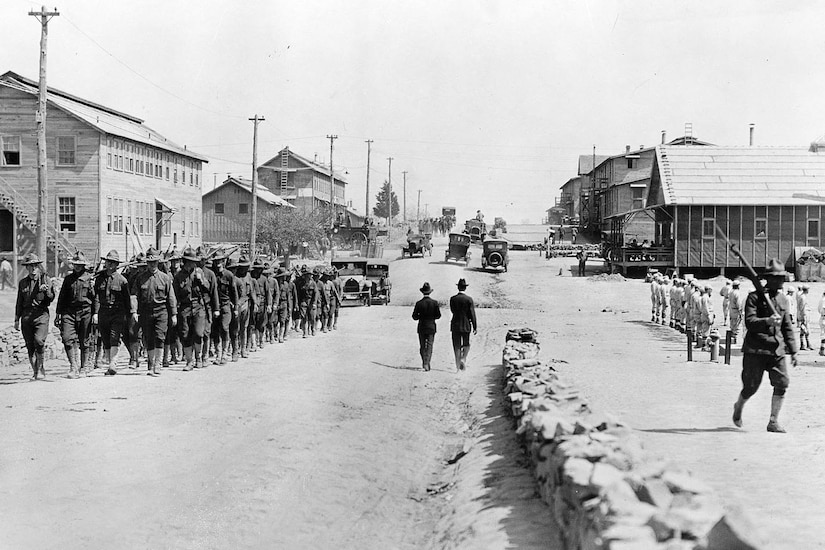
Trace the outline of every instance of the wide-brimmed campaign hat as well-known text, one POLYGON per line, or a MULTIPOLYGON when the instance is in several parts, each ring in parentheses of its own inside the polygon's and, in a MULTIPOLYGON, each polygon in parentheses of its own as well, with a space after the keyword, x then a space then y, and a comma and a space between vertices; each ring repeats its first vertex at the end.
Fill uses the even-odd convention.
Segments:
POLYGON ((184 251, 182 257, 183 260, 186 261, 196 262, 200 260, 200 255, 194 251, 191 247, 187 247, 184 251))
POLYGON ((236 265, 238 267, 249 267, 250 265, 249 259, 246 255, 241 255, 236 265))
POLYGON ((262 262, 260 258, 257 258, 252 265, 252 269, 255 270, 259 269, 262 270, 266 268, 266 265, 262 262))
POLYGON ((157 262, 161 260, 159 253, 154 247, 150 247, 146 252, 145 257, 145 261, 148 262, 154 261, 157 262))
POLYGON ((113 249, 108 252, 106 256, 101 256, 101 259, 104 260, 116 262, 120 262, 119 258, 119 254, 117 250, 113 249))
POLYGON ((466 289, 468 286, 468 284, 464 278, 460 278, 457 284, 457 286, 459 289, 460 290, 466 289))
POLYGON ((24 258, 23 265, 33 265, 40 264, 43 262, 39 258, 36 253, 28 253, 24 258))
POLYGON ((77 251, 70 261, 74 265, 88 265, 86 258, 84 253, 80 251, 77 251))
POLYGON ((767 267, 763 274, 764 277, 785 277, 787 274, 784 264, 779 260, 775 258, 771 258, 768 263, 767 267))
POLYGON ((289 271, 282 267, 278 267, 274 274, 275 274, 276 277, 284 277, 289 275, 289 271))
POLYGON ((421 293, 427 295, 431 294, 432 290, 433 290, 429 282, 424 282, 423 286, 420 289, 421 293))

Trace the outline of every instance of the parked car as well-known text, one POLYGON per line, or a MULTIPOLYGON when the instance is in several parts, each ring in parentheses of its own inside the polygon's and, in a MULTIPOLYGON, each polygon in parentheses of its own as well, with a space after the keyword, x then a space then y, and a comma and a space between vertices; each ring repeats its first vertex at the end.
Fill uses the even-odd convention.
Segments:
POLYGON ((463 261, 465 265, 469 263, 471 254, 469 250, 471 239, 470 235, 463 233, 449 233, 449 243, 448 248, 445 252, 445 263, 451 260, 458 261, 463 261))
POLYGON ((487 233, 487 228, 485 222, 475 219, 465 220, 465 232, 470 235, 472 242, 478 242, 484 239, 487 233))
POLYGON ((372 285, 367 276, 367 265, 372 259, 349 257, 351 258, 337 258, 331 261, 331 265, 336 269, 341 280, 342 290, 342 299, 341 306, 347 306, 352 305, 359 306, 364 305, 368 306, 371 305, 371 289, 372 285))
POLYGON ((370 258, 366 266, 366 278, 370 285, 370 300, 374 305, 375 303, 387 305, 391 302, 391 290, 392 286, 389 274, 390 269, 390 265, 389 261, 378 258, 370 258))
POLYGON ((501 239, 494 239, 490 238, 483 241, 482 245, 483 249, 481 261, 482 268, 504 269, 505 273, 508 269, 508 241, 501 239))

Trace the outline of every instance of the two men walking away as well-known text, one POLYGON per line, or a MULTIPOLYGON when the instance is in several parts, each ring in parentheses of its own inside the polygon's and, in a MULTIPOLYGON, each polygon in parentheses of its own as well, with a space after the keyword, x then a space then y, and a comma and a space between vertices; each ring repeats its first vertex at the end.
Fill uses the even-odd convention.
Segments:
POLYGON ((438 302, 430 297, 432 289, 428 281, 419 289, 424 296, 415 304, 412 318, 418 321, 418 326, 417 330, 419 339, 420 354, 422 362, 422 367, 425 372, 431 370, 431 361, 434 339, 436 332, 436 320, 441 317, 440 308, 438 302))
POLYGON ((477 334, 477 323, 473 299, 468 295, 464 293, 469 284, 462 278, 457 282, 458 293, 450 298, 450 309, 452 313, 451 325, 452 341, 457 370, 465 370, 467 357, 470 349, 470 330, 473 334, 477 334))

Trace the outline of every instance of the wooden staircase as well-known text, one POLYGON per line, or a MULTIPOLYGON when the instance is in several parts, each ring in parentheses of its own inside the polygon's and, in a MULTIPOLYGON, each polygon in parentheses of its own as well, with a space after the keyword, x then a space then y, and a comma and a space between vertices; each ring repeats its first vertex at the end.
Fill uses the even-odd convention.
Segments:
MULTIPOLYGON (((33 205, 6 180, 0 176, 0 204, 7 209, 35 236, 37 228, 37 208, 33 205)), ((59 232, 53 223, 46 222, 47 246, 52 250, 56 245, 69 254, 75 253, 75 246, 59 232)), ((31 246, 20 246, 20 253, 23 254, 34 251, 33 243, 31 246)))

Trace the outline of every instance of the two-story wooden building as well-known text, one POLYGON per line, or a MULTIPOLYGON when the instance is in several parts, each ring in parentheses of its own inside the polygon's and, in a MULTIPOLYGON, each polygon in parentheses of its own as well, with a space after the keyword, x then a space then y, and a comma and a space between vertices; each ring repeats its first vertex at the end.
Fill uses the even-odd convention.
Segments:
MULTIPOLYGON (((143 120, 50 87, 47 94, 46 140, 48 187, 47 233, 50 243, 49 261, 53 261, 55 248, 73 254, 75 247, 92 257, 116 248, 122 257, 128 257, 138 249, 155 246, 163 250, 172 244, 197 246, 201 243, 201 205, 202 165, 206 158, 172 142, 144 124, 143 120)), ((37 146, 35 117, 38 107, 38 83, 10 71, 0 77, 0 250, 13 250, 20 256, 33 249, 37 214, 37 146)))
POLYGON ((278 154, 261 165, 257 169, 258 181, 272 192, 296 207, 305 210, 328 209, 335 217, 346 210, 345 189, 347 182, 337 175, 331 175, 328 167, 309 160, 284 147, 278 154))
MULTIPOLYGON (((203 215, 203 242, 214 243, 220 242, 231 243, 248 243, 250 239, 251 225, 252 181, 237 177, 229 177, 219 186, 203 195, 202 201, 203 215)), ((256 195, 258 208, 257 212, 259 217, 274 209, 295 207, 263 186, 256 185, 256 195)))

